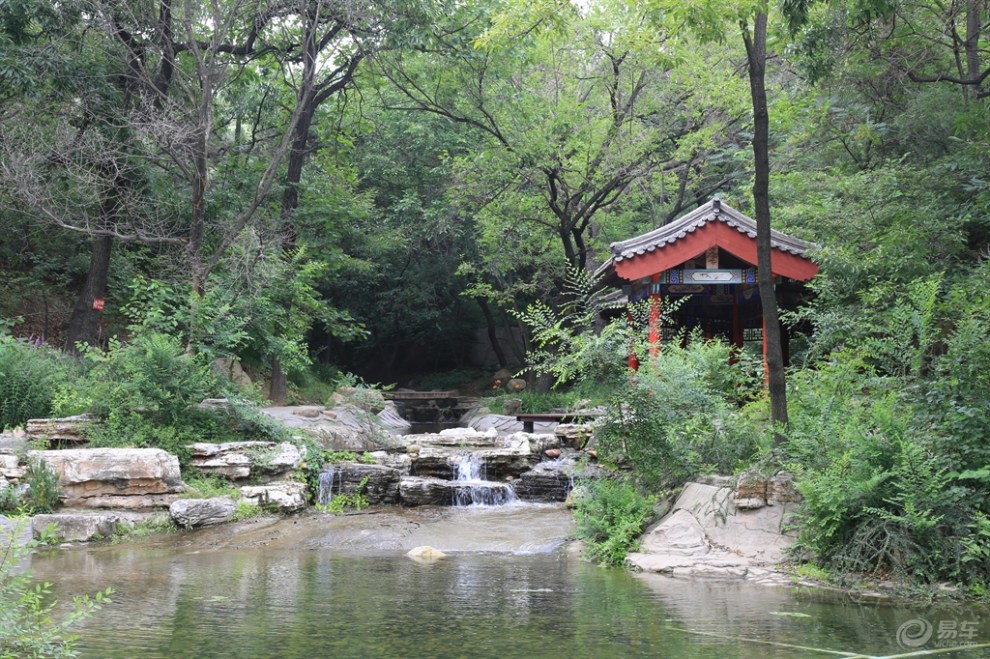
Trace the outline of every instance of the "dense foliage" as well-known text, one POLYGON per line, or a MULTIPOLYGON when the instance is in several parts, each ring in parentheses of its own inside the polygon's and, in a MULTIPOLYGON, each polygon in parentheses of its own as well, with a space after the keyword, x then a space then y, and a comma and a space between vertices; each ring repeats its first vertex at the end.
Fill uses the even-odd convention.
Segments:
POLYGON ((513 0, 326 2, 115 3, 26 1, 0 5, 0 426, 55 412, 96 412, 104 421, 101 441, 180 448, 189 440, 271 431, 242 413, 218 418, 195 410, 200 397, 232 393, 209 368, 216 357, 238 358, 259 378, 290 382, 272 396, 326 399, 328 382, 347 371, 388 383, 430 370, 520 368, 527 352, 541 381, 572 385, 560 405, 610 391, 601 454, 633 472, 638 487, 663 488, 704 471, 730 471, 748 462, 795 471, 807 501, 801 543, 834 569, 982 583, 990 580, 990 346, 990 127, 985 1, 794 2, 610 0, 576 3, 513 0), (754 117, 744 39, 760 19, 768 25, 769 198, 774 226, 819 244, 812 302, 783 319, 797 334, 789 380, 789 425, 770 428, 758 364, 746 356, 727 368, 727 347, 694 338, 653 358, 641 348, 641 371, 630 381, 624 366, 630 330, 575 307, 567 270, 591 271, 608 256, 608 243, 660 226, 718 193, 731 205, 754 216, 754 117), (76 356, 59 357, 45 342, 76 356))
POLYGON ((40 339, 33 341, 15 339, 0 332, 0 428, 22 426, 28 419, 45 417, 51 410, 55 388, 69 369, 64 359, 58 359, 40 339))

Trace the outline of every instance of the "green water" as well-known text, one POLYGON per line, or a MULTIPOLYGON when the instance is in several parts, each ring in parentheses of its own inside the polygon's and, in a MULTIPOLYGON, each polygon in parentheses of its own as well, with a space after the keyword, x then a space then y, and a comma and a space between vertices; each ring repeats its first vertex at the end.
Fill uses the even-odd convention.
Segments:
MULTIPOLYGON (((427 565, 386 552, 368 556, 308 550, 230 550, 193 552, 124 546, 96 551, 76 550, 35 557, 34 568, 37 575, 56 582, 61 597, 113 585, 113 602, 86 622, 78 645, 83 657, 472 657, 824 657, 856 652, 885 656, 909 651, 897 643, 897 629, 908 620, 923 617, 945 633, 947 620, 976 635, 968 641, 990 641, 990 617, 985 609, 971 605, 921 611, 858 602, 832 594, 761 587, 738 582, 677 580, 599 569, 558 551, 534 555, 463 553, 427 565)), ((990 656, 985 649, 973 649, 949 656, 990 656)))

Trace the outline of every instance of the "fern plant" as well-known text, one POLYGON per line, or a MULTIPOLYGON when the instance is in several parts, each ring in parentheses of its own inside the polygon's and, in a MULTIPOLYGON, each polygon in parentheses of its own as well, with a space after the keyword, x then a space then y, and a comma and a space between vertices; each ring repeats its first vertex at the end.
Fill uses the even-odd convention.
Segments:
MULTIPOLYGON (((572 384, 585 380, 614 381, 626 373, 627 357, 631 350, 644 360, 649 349, 644 342, 651 312, 649 300, 627 305, 632 319, 623 318, 614 320, 599 328, 598 319, 604 311, 622 304, 611 299, 602 288, 600 279, 585 271, 571 269, 563 286, 567 300, 558 311, 541 302, 535 303, 515 315, 531 330, 531 348, 526 355, 529 369, 538 374, 552 376, 557 384, 572 384)), ((664 300, 660 310, 661 318, 667 318, 683 301, 664 300)))

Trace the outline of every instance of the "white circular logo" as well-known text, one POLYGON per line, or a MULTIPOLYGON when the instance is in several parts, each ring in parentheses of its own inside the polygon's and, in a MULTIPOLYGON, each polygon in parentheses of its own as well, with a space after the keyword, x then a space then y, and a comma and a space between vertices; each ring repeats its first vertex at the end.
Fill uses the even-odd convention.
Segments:
POLYGON ((926 644, 930 639, 933 633, 933 626, 929 621, 923 618, 918 618, 907 621, 898 628, 896 635, 897 642, 901 647, 908 648, 917 648, 926 644))

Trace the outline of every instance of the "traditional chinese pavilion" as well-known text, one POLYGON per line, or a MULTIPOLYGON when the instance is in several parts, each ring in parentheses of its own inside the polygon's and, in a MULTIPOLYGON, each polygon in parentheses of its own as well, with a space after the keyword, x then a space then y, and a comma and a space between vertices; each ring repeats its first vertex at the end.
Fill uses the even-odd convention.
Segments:
MULTIPOLYGON (((671 223, 639 236, 611 244, 612 257, 597 270, 607 285, 621 288, 625 304, 651 299, 649 341, 659 351, 661 342, 679 336, 682 329, 699 329, 706 338, 720 337, 741 350, 747 343, 763 344, 762 308, 757 280, 757 222, 715 198, 671 223), (683 299, 668 322, 660 323, 660 302, 664 299, 683 299)), ((771 266, 779 305, 784 309, 796 306, 803 294, 803 284, 817 274, 818 266, 806 256, 812 244, 776 231, 771 231, 772 251, 771 266)), ((785 362, 789 356, 787 332, 782 328, 785 362)), ((635 367, 635 358, 630 355, 630 365, 635 367)))

